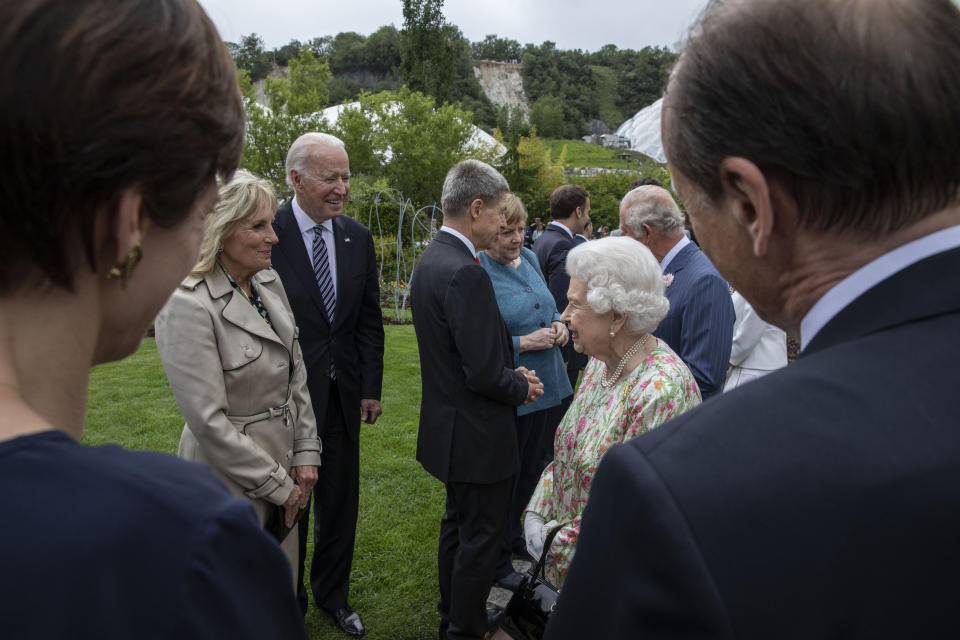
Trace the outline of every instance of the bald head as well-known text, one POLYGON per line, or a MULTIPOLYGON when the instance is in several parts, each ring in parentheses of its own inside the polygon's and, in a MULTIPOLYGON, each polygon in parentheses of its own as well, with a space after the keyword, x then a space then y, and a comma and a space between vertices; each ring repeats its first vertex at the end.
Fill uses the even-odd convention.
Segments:
POLYGON ((670 193, 662 187, 647 185, 635 188, 626 194, 620 204, 620 226, 624 234, 639 240, 643 235, 642 225, 647 224, 665 236, 679 238, 683 232, 684 217, 670 193))

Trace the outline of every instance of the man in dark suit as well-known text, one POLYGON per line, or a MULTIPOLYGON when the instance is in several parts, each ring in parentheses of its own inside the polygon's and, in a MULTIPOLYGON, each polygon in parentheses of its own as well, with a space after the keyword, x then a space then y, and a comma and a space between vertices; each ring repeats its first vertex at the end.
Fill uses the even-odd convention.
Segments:
MULTIPOLYGON (((550 208, 552 219, 534 245, 534 251, 549 289, 555 300, 558 309, 561 313, 567 308, 567 291, 570 279, 566 269, 566 255, 577 243, 576 236, 583 233, 585 225, 589 218, 590 205, 589 192, 581 186, 568 184, 554 190, 550 197, 550 208)), ((571 386, 575 388, 580 371, 585 367, 588 359, 586 355, 576 353, 573 348, 573 341, 569 342, 561 348, 571 386)), ((561 403, 548 419, 553 430, 572 400, 572 395, 561 403)))
MULTIPOLYGON (((366 633, 359 615, 348 605, 348 593, 359 501, 359 433, 361 421, 372 425, 381 413, 380 398, 382 380, 384 337, 380 307, 378 272, 371 233, 365 226, 341 213, 349 190, 349 159, 341 141, 329 134, 308 133, 295 140, 286 159, 287 181, 295 189, 295 197, 280 207, 273 222, 279 244, 273 249, 272 264, 280 275, 299 328, 299 338, 308 374, 308 386, 322 443, 322 461, 314 491, 314 552, 309 575, 315 603, 332 616, 338 627, 356 638, 366 633)), ((302 610, 306 611, 306 593, 301 589, 307 527, 303 524, 301 539, 300 596, 302 610)))
POLYGON ((669 80, 664 107, 664 141, 675 188, 683 199, 705 250, 719 269, 764 319, 802 338, 802 351, 797 362, 718 398, 608 453, 596 474, 575 557, 545 638, 952 638, 960 636, 956 583, 960 570, 960 409, 956 396, 960 341, 960 166, 955 160, 960 131, 960 11, 951 0, 747 0, 709 6, 669 80))
POLYGON ((509 508, 513 479, 519 465, 514 407, 542 395, 542 383, 523 367, 513 370, 512 340, 501 317, 490 278, 480 264, 475 252, 489 246, 504 223, 504 202, 508 183, 495 169, 479 161, 467 160, 451 168, 445 179, 441 202, 445 223, 419 259, 411 280, 411 303, 421 362, 422 398, 416 458, 430 474, 446 484, 446 509, 441 522, 438 550, 441 625, 440 638, 482 638, 489 625, 484 606, 499 558, 501 535, 509 508))
POLYGON ((662 187, 646 185, 633 189, 622 200, 620 210, 620 226, 624 233, 647 246, 659 262, 667 280, 666 295, 670 303, 670 310, 653 335, 665 341, 684 361, 697 381, 703 401, 721 392, 731 352, 735 314, 728 285, 705 254, 683 234, 684 217, 670 193, 662 187))

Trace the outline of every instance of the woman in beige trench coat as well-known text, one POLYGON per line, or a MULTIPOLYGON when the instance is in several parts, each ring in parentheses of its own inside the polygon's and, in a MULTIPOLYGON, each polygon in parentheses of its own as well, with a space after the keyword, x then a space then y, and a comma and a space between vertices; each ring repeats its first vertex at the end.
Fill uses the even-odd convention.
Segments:
MULTIPOLYGON (((178 448, 180 457, 206 464, 234 494, 251 500, 262 525, 276 505, 282 505, 288 526, 306 503, 316 482, 321 447, 306 384, 306 374, 292 312, 280 279, 270 267, 270 250, 277 240, 271 225, 277 202, 270 183, 245 171, 238 171, 232 181, 220 189, 220 201, 205 222, 205 233, 199 261, 190 276, 178 286, 156 320, 157 346, 173 392, 186 421, 178 448)), ((298 567, 298 537, 295 530, 281 544, 292 568, 298 567)))

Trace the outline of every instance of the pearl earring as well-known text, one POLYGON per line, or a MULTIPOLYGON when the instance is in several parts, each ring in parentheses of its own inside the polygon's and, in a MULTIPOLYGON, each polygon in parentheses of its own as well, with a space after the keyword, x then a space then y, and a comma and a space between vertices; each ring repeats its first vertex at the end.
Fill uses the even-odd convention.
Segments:
POLYGON ((614 331, 610 331, 609 333, 610 337, 615 337, 615 333, 614 331))

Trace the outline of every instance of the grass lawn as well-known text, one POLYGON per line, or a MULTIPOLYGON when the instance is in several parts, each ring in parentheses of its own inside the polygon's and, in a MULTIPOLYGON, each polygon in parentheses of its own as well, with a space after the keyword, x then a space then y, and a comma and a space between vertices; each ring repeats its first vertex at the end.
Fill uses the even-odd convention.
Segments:
POLYGON ((630 169, 638 169, 642 166, 635 160, 618 158, 617 154, 623 150, 616 150, 578 140, 545 139, 551 151, 551 159, 555 161, 559 158, 564 146, 568 147, 566 161, 569 166, 576 167, 592 167, 630 169))
MULTIPOLYGON (((361 433, 360 512, 352 575, 351 604, 361 613, 371 640, 414 640, 435 638, 439 621, 435 606, 438 600, 436 556, 437 535, 444 502, 443 485, 427 474, 414 459, 420 400, 420 383, 418 354, 412 325, 386 325, 385 370, 382 403, 384 413, 374 426, 364 425, 361 433)), ((98 366, 92 373, 83 442, 87 444, 118 443, 128 448, 176 452, 183 421, 168 385, 152 338, 146 339, 137 353, 121 362, 98 366)), ((334 627, 327 617, 311 605, 306 622, 311 638, 341 640, 348 637, 334 627)))

